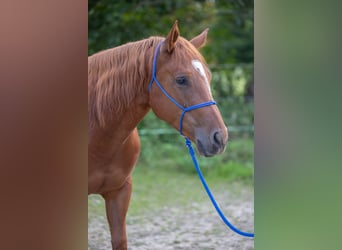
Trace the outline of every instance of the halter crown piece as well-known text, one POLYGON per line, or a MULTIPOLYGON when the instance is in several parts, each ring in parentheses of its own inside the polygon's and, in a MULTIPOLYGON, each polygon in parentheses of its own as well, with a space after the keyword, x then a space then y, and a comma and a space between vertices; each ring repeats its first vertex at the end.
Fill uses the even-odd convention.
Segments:
POLYGON ((148 91, 149 93, 152 87, 154 81, 159 88, 167 98, 183 111, 180 118, 179 132, 185 139, 188 150, 203 186, 207 193, 211 201, 217 212, 223 221, 230 229, 236 233, 246 237, 254 237, 254 233, 250 233, 244 232, 233 226, 224 215, 213 196, 207 184, 199 167, 196 157, 195 152, 192 146, 191 142, 187 137, 183 135, 182 130, 182 126, 184 116, 186 112, 208 106, 212 105, 216 105, 216 101, 210 101, 197 104, 187 107, 185 107, 178 103, 175 99, 170 96, 157 79, 156 74, 156 68, 157 60, 160 50, 161 44, 162 46, 163 41, 158 44, 154 55, 152 71, 152 77, 148 87, 148 91))

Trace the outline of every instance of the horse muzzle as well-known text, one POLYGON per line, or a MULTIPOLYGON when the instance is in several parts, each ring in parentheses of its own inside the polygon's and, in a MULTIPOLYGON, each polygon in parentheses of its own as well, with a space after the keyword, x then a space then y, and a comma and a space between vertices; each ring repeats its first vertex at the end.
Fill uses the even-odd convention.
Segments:
POLYGON ((210 157, 221 153, 225 150, 228 139, 228 133, 227 129, 223 130, 219 129, 220 130, 215 130, 208 135, 210 136, 207 136, 200 132, 198 134, 196 137, 196 145, 198 150, 200 154, 206 157, 210 157))

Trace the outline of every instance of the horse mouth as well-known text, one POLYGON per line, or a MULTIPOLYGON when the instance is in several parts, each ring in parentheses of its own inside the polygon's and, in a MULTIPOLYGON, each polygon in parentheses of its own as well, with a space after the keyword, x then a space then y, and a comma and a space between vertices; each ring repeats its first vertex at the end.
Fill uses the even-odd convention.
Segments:
POLYGON ((212 157, 223 152, 225 148, 225 146, 221 146, 221 147, 216 144, 213 144, 209 146, 205 147, 203 143, 199 140, 196 140, 196 144, 199 154, 204 156, 207 157, 212 157))

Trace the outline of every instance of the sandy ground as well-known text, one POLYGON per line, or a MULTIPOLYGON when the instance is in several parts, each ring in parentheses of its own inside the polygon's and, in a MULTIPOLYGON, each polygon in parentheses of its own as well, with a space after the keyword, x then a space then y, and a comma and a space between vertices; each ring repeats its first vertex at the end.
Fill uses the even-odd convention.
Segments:
MULTIPOLYGON (((128 249, 132 250, 198 250, 219 250, 240 249, 247 250, 254 249, 254 239, 243 237, 232 232, 221 220, 208 198, 198 203, 193 203, 189 202, 185 207, 163 207, 152 212, 142 214, 134 217, 130 216, 127 219, 128 249)), ((230 190, 220 194, 216 198, 220 206, 230 222, 242 231, 254 232, 254 203, 253 190, 249 189, 244 189, 237 192, 230 190)), ((88 250, 110 250, 110 236, 106 219, 103 214, 88 222, 88 250)))

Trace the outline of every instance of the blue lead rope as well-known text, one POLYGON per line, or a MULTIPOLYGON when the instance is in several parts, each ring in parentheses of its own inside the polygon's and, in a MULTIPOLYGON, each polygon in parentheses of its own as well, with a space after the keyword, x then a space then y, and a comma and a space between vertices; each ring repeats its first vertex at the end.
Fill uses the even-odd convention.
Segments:
POLYGON ((244 232, 238 229, 232 225, 224 215, 220 208, 219 207, 208 186, 203 176, 196 158, 195 152, 193 148, 190 140, 186 137, 185 138, 187 148, 188 146, 189 153, 191 157, 194 164, 195 168, 202 183, 204 188, 206 191, 211 201, 217 212, 225 224, 234 232, 243 236, 250 237, 254 237, 254 233, 250 233, 244 232))
POLYGON ((165 96, 178 107, 182 110, 182 115, 181 113, 180 120, 179 131, 181 135, 183 135, 186 141, 186 146, 188 147, 189 153, 191 157, 197 172, 202 183, 210 199, 216 210, 225 224, 232 230, 238 234, 248 237, 254 237, 254 233, 248 233, 241 231, 232 225, 227 219, 222 212, 215 200, 202 174, 197 161, 195 153, 192 146, 191 142, 188 138, 184 136, 182 131, 183 127, 182 124, 185 113, 196 109, 205 107, 213 105, 217 105, 215 101, 209 101, 197 104, 187 107, 185 107, 178 103, 174 98, 170 96, 157 79, 156 74, 157 60, 162 42, 160 42, 157 47, 153 58, 152 77, 150 83, 148 87, 148 92, 150 92, 154 81, 165 96))

